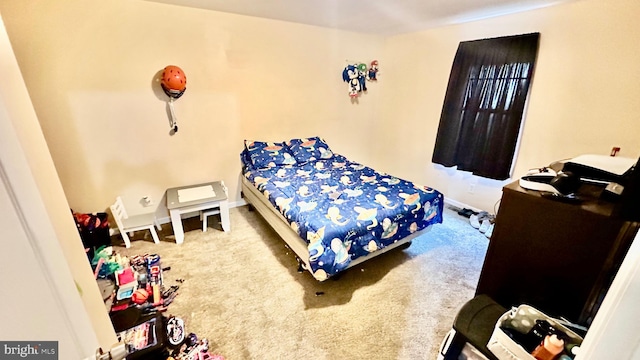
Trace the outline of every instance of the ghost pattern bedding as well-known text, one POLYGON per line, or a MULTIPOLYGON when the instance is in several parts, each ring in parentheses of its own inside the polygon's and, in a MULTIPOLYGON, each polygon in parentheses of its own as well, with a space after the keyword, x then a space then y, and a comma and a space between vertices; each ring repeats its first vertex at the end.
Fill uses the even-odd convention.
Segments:
POLYGON ((321 137, 294 139, 281 143, 245 141, 245 148, 241 154, 243 177, 260 192, 307 245, 309 270, 317 280, 323 281, 345 269, 356 259, 379 251, 434 224, 442 223, 443 195, 437 190, 383 173, 334 153, 321 137))

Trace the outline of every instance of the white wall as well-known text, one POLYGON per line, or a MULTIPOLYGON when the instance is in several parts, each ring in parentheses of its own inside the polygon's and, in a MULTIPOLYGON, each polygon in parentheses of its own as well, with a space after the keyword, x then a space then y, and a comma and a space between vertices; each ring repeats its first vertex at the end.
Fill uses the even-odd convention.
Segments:
POLYGON ((341 75, 347 59, 370 61, 382 54, 383 41, 379 37, 290 23, 135 0, 88 1, 84 0, 26 0, 0 2, 14 49, 69 203, 75 211, 88 212, 103 211, 120 194, 131 213, 144 212, 138 201, 147 194, 155 201, 160 216, 168 216, 163 199, 165 188, 222 179, 229 186, 231 202, 239 200, 240 153, 244 139, 282 141, 295 137, 324 136, 335 151, 367 162, 372 135, 371 120, 377 116, 380 99, 378 89, 374 85, 358 104, 352 104, 341 75), (187 92, 174 103, 180 131, 171 137, 166 107, 167 98, 156 81, 157 74, 167 65, 178 65, 187 76, 187 92))
POLYGON ((381 65, 383 92, 382 117, 377 130, 378 143, 376 165, 392 173, 430 185, 444 192, 445 196, 491 212, 501 196, 501 188, 507 183, 516 180, 530 169, 548 165, 554 161, 588 153, 608 155, 613 145, 622 147, 620 155, 637 159, 640 155, 640 124, 637 120, 640 109, 640 66, 640 52, 635 50, 640 40, 640 23, 637 19, 640 9, 640 2, 633 0, 602 1, 598 0, 583 0, 540 9, 398 36, 386 39, 385 63, 381 65), (462 41, 527 33, 537 32, 541 34, 539 52, 512 179, 503 182, 485 179, 433 165, 431 157, 449 75, 458 44, 462 41), (476 184, 474 193, 469 192, 469 184, 476 184))
POLYGON ((407 179, 435 187, 448 197, 491 212, 501 196, 501 186, 520 177, 529 169, 585 153, 608 154, 612 146, 621 146, 620 156, 640 157, 640 128, 635 119, 640 103, 634 100, 640 95, 640 53, 632 49, 640 40, 640 26, 634 14, 640 13, 640 3, 633 0, 606 1, 582 0, 515 14, 386 38, 144 1, 26 0, 0 3, 14 49, 68 200, 74 210, 84 212, 103 211, 119 193, 133 212, 149 211, 138 204, 142 196, 150 195, 160 216, 166 216, 163 200, 165 188, 221 178, 230 186, 232 202, 239 200, 239 155, 243 139, 285 140, 292 137, 322 135, 337 152, 407 179), (438 167, 430 161, 451 64, 459 41, 540 31, 542 40, 512 180, 494 181, 438 167), (155 81, 156 73, 169 63, 182 67, 188 77, 186 94, 175 103, 180 129, 177 135, 170 136, 164 95, 155 81), (361 61, 380 60, 380 78, 356 104, 350 102, 340 73, 347 59, 361 61))
POLYGON ((108 348, 116 341, 115 335, 78 234, 54 166, 3 24, 0 20, 0 75, 3 80, 0 84, 0 194, 1 211, 0 224, 0 252, 3 256, 0 265, 0 287, 3 291, 0 303, 0 340, 56 340, 60 342, 61 358, 70 359, 81 358, 94 353, 98 345, 108 348))

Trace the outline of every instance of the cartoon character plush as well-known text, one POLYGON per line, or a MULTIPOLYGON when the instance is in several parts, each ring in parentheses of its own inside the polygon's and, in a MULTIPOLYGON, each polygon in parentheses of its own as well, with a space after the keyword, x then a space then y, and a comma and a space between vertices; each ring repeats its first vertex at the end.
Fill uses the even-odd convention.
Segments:
POLYGON ((360 84, 360 91, 367 91, 366 84, 367 67, 365 63, 361 63, 357 65, 358 73, 358 80, 360 84))
POLYGON ((377 81, 378 66, 378 62, 377 60, 373 60, 368 71, 368 79, 372 81, 377 81))
POLYGON ((354 65, 348 65, 344 68, 342 76, 343 81, 349 83, 349 96, 353 98, 358 96, 361 89, 359 78, 359 73, 357 67, 354 65))

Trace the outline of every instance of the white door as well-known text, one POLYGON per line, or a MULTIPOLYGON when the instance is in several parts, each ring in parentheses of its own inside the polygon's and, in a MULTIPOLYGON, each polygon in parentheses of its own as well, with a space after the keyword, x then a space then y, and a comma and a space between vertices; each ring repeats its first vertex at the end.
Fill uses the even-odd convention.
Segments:
MULTIPOLYGON (((49 155, 44 139, 24 136, 24 131, 40 130, 3 23, 0 21, 0 131, 0 341, 57 341, 59 358, 72 360, 88 358, 93 355, 98 347, 98 338, 80 294, 83 290, 75 282, 53 223, 56 214, 49 214, 43 196, 36 182, 33 166, 53 166, 50 157, 40 155, 49 155)), ((3 358, 4 347, 0 347, 0 358, 3 358)), ((83 271, 90 270, 87 262, 83 271)))

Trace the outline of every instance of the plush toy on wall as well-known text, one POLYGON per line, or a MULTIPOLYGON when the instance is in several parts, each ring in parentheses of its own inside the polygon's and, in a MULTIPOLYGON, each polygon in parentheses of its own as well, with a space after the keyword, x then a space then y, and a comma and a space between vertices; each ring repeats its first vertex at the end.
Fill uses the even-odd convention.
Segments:
POLYGON ((359 73, 358 68, 354 65, 348 65, 344 68, 342 76, 343 81, 349 83, 349 97, 353 98, 357 97, 361 89, 359 78, 359 73))
POLYGON ((368 79, 372 81, 377 81, 378 66, 378 62, 377 60, 373 60, 370 65, 370 67, 368 73, 368 79))
POLYGON ((367 92, 367 86, 366 81, 368 80, 377 81, 378 63, 377 59, 371 62, 371 67, 368 68, 366 64, 358 62, 356 63, 351 63, 344 68, 342 74, 343 81, 349 83, 349 96, 353 99, 358 97, 363 92, 367 92))
POLYGON ((367 69, 367 65, 363 63, 361 63, 357 65, 358 73, 358 80, 360 84, 360 91, 367 91, 366 82, 367 69))
POLYGON ((171 114, 171 126, 174 133, 178 131, 177 120, 173 104, 174 99, 180 98, 184 93, 186 89, 186 77, 183 71, 178 66, 170 65, 164 68, 161 78, 161 86, 163 90, 169 97, 169 106, 171 114))

